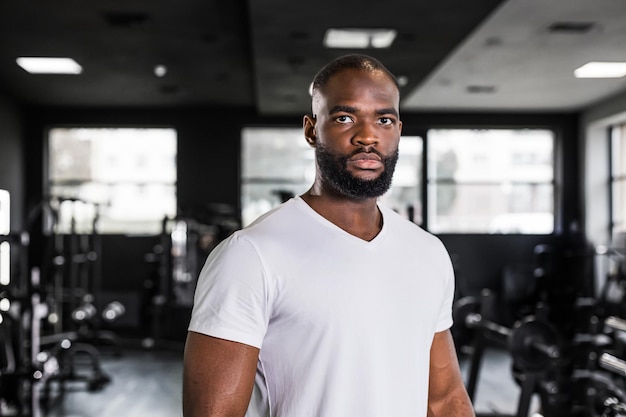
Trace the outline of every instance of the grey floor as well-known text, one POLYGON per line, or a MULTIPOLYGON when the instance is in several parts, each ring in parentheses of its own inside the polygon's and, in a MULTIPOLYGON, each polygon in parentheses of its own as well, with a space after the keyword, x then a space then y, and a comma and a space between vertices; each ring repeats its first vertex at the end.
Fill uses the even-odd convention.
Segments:
MULTIPOLYGON (((124 351, 120 358, 111 355, 102 357, 102 367, 112 380, 100 390, 90 392, 84 382, 67 383, 67 391, 62 398, 58 397, 49 410, 43 414, 48 417, 181 417, 181 395, 182 349, 152 350, 133 349, 124 351)), ((511 362, 507 352, 496 349, 487 349, 476 388, 474 405, 478 414, 490 414, 515 415, 520 391, 510 374, 511 362)), ((466 377, 469 366, 465 359, 461 359, 461 369, 466 377)))
POLYGON ((50 409, 43 414, 47 417, 173 417, 181 416, 182 350, 146 350, 135 349, 124 351, 120 357, 110 356, 102 356, 102 369, 111 377, 111 381, 99 390, 90 391, 85 382, 77 382, 67 383, 67 392, 59 399, 53 401, 50 409))
MULTIPOLYGON (((473 400, 474 407, 477 413, 483 415, 492 415, 517 416, 519 398, 521 391, 520 387, 514 380, 511 373, 511 368, 512 364, 510 354, 503 349, 487 348, 481 366, 473 400)), ((469 371, 469 359, 461 357, 460 366, 466 382, 467 382, 469 371)), ((529 416, 533 415, 535 411, 539 409, 537 398, 533 398, 530 405, 529 412, 529 416)))

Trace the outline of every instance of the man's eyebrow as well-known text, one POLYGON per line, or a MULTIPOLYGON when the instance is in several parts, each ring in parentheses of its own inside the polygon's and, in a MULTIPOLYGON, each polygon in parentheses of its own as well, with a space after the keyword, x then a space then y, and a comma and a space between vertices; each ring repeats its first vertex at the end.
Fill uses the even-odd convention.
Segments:
POLYGON ((383 115, 390 114, 396 117, 399 117, 397 110, 394 108, 386 108, 382 109, 376 110, 376 114, 379 115, 383 115))
POLYGON ((328 114, 333 114, 339 112, 344 112, 353 114, 357 113, 358 109, 354 107, 342 105, 336 105, 329 109, 328 114))
MULTIPOLYGON (((340 105, 336 105, 329 109, 328 114, 333 114, 339 112, 343 112, 352 114, 356 114, 358 112, 358 108, 350 106, 340 105)), ((394 108, 385 108, 381 109, 375 110, 375 114, 380 116, 390 114, 396 117, 399 117, 397 110, 394 108)))

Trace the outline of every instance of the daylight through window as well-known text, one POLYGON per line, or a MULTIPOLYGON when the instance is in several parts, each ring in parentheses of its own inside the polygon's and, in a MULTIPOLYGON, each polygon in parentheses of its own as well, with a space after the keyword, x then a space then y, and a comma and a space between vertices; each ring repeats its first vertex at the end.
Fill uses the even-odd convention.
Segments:
POLYGON ((552 131, 536 129, 495 129, 475 130, 453 129, 433 129, 428 132, 428 229, 435 233, 464 233, 551 234, 554 229, 554 135, 552 131))
POLYGON ((73 228, 78 233, 89 233, 95 225, 99 233, 124 234, 155 234, 160 233, 162 218, 176 216, 176 162, 177 140, 176 130, 169 128, 54 128, 49 131, 48 142, 48 180, 47 185, 51 208, 57 213, 57 221, 48 227, 54 227, 57 232, 66 233, 73 228))

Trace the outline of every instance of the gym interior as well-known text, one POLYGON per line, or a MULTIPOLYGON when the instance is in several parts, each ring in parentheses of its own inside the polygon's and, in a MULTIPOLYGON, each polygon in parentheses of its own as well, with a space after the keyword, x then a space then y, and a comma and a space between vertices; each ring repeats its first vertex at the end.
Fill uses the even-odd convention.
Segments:
POLYGON ((206 257, 221 240, 310 185, 314 160, 302 134, 302 116, 310 111, 309 85, 318 68, 333 58, 353 52, 375 55, 399 78, 403 127, 398 168, 384 203, 441 239, 451 255, 456 279, 453 334, 466 386, 479 416, 590 417, 626 416, 626 56, 626 6, 622 0, 502 0, 419 2, 342 2, 343 12, 330 0, 304 5, 283 0, 147 2, 132 0, 123 3, 27 0, 0 4, 0 237, 0 416, 181 416, 182 355, 196 280, 206 257), (43 58, 71 64, 67 70, 33 68, 28 58, 43 58), (605 63, 611 74, 596 73, 605 63))

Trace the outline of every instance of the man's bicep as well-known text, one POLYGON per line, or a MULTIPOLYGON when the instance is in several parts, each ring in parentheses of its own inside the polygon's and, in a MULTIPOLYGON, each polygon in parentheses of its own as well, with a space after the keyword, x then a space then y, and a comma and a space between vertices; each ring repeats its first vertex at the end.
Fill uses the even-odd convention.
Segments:
POLYGON ((243 344, 213 337, 190 331, 185 344, 183 376, 183 417, 234 416, 243 417, 248 406, 254 382, 259 349, 243 344))

